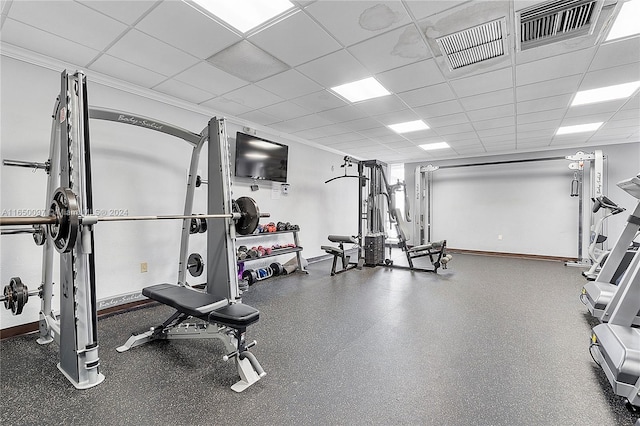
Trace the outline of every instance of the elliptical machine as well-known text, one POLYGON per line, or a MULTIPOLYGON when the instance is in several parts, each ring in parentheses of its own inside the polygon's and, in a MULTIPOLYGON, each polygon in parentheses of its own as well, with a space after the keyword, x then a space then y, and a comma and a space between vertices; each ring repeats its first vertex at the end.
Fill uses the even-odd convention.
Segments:
POLYGON ((603 235, 602 232, 604 221, 611 216, 624 212, 624 208, 619 206, 604 195, 599 197, 592 199, 594 203, 592 211, 595 215, 601 208, 607 209, 607 213, 599 219, 595 226, 594 230, 591 237, 591 242, 588 250, 588 254, 593 263, 589 270, 582 272, 582 275, 590 281, 594 281, 596 278, 609 253, 609 250, 603 250, 598 248, 598 244, 601 244, 607 240, 607 236, 603 235))

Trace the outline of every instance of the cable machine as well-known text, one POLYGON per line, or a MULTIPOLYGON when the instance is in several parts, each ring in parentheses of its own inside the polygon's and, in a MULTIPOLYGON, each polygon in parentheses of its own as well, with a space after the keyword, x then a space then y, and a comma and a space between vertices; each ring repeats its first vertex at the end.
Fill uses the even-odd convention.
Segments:
POLYGON ((523 163, 558 160, 570 160, 569 168, 574 171, 574 177, 570 186, 570 196, 578 198, 578 225, 577 262, 567 262, 568 266, 588 267, 591 263, 588 257, 588 250, 590 243, 590 232, 584 233, 585 221, 588 226, 587 229, 591 229, 593 225, 603 213, 592 214, 590 207, 585 208, 585 203, 589 203, 590 198, 596 198, 603 195, 604 181, 603 165, 605 158, 601 150, 596 150, 592 153, 578 152, 574 155, 526 159, 439 166, 431 164, 415 167, 414 214, 413 239, 415 244, 422 244, 432 240, 433 228, 433 174, 438 170, 477 166, 523 163), (586 167, 588 169, 589 177, 586 190, 584 176, 586 167))

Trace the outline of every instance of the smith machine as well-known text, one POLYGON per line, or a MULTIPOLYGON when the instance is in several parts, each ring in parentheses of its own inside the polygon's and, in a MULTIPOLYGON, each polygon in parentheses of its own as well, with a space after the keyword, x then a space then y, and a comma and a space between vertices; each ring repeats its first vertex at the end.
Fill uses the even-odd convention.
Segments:
POLYGON ((577 262, 566 262, 567 266, 589 267, 590 261, 587 256, 590 243, 590 232, 584 232, 586 222, 589 231, 602 213, 592 213, 589 205, 590 199, 594 199, 603 195, 604 181, 603 165, 604 159, 602 151, 596 150, 591 153, 578 152, 574 155, 565 156, 512 160, 441 166, 434 165, 418 166, 415 170, 415 180, 414 207, 415 215, 413 235, 416 239, 415 244, 421 244, 432 239, 433 227, 433 175, 437 170, 476 166, 522 163, 556 160, 570 160, 569 169, 574 171, 574 176, 570 186, 570 196, 578 198, 578 229, 577 262), (585 189, 585 169, 588 169, 589 178, 585 189))
POLYGON ((152 119, 123 112, 88 107, 86 77, 81 71, 71 74, 64 70, 61 76, 61 91, 54 108, 49 158, 44 164, 5 160, 4 165, 43 169, 48 175, 46 208, 50 211, 48 216, 0 217, 1 234, 32 234, 37 245, 43 245, 42 282, 38 290, 30 291, 17 276, 12 278, 1 299, 15 315, 21 313, 30 296, 38 295, 41 300, 38 343, 46 344, 55 340, 60 347, 58 368, 76 388, 85 389, 97 385, 103 381, 98 354, 94 233, 94 226, 101 222, 159 220, 183 220, 178 279, 178 284, 161 284, 144 288, 143 295, 176 309, 176 313, 161 325, 145 333, 133 336, 117 350, 121 352, 133 347, 157 339, 216 338, 224 341, 227 351, 224 360, 234 359, 241 380, 231 388, 240 392, 266 375, 255 357, 248 350, 255 342, 247 343, 245 337, 246 327, 258 321, 259 311, 241 302, 235 257, 235 235, 253 233, 261 217, 266 217, 251 198, 232 199, 229 151, 224 119, 215 118, 198 134, 152 119), (125 123, 172 135, 189 143, 193 148, 184 213, 179 215, 151 216, 100 216, 93 214, 89 118, 125 123), (196 217, 207 231, 207 291, 198 291, 186 285, 185 271, 202 271, 204 264, 197 265, 197 256, 187 256, 189 234, 192 222, 196 217), (201 148, 208 141, 208 214, 192 215, 194 191, 198 184, 197 169, 201 148), (60 254, 60 313, 52 310, 54 250, 60 254), (190 318, 198 319, 194 325, 183 322, 190 318), (213 219, 220 220, 219 225, 211 227, 213 219))
POLYGON ((390 186, 385 173, 386 164, 377 160, 368 160, 360 161, 348 156, 344 156, 344 163, 341 167, 345 168, 345 174, 328 180, 324 183, 343 178, 357 178, 359 183, 358 200, 358 236, 345 236, 331 235, 327 238, 332 242, 340 243, 338 247, 330 246, 322 246, 323 250, 334 256, 331 275, 345 271, 355 267, 360 268, 364 265, 369 266, 383 266, 401 268, 405 268, 416 271, 435 272, 441 267, 445 268, 452 257, 446 253, 446 241, 432 242, 411 246, 407 242, 408 232, 406 222, 411 222, 408 199, 406 200, 404 213, 396 207, 396 195, 398 191, 405 189, 405 182, 399 182, 390 186), (406 255, 408 266, 394 265, 393 259, 385 258, 385 228, 384 217, 388 213, 391 222, 396 228, 398 235, 398 245, 406 255), (346 243, 354 244, 357 248, 357 262, 350 262, 343 245, 346 243), (429 257, 432 266, 429 270, 414 266, 413 260, 419 257, 429 257), (347 170, 355 164, 357 168, 357 175, 348 175, 347 170), (336 265, 339 258, 342 262, 342 269, 336 272, 336 265))

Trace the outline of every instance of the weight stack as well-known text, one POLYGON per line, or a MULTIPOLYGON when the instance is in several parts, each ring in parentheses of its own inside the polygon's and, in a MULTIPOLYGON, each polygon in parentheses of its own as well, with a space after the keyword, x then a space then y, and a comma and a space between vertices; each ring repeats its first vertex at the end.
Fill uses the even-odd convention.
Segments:
POLYGON ((365 266, 375 266, 384 262, 385 257, 384 254, 384 233, 380 233, 376 234, 365 236, 364 252, 365 252, 365 266))

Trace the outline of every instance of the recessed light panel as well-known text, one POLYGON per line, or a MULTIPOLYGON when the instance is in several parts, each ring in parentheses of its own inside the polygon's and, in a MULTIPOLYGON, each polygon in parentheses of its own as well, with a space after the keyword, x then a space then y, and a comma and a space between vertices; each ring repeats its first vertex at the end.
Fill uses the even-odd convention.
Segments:
POLYGON ((626 98, 632 95, 640 86, 640 81, 636 81, 628 83, 605 87, 577 92, 577 93, 571 105, 572 106, 594 103, 626 98))
POLYGON ((292 8, 294 6, 289 0, 192 0, 198 5, 235 28, 244 33, 292 8))
POLYGON ((597 130, 604 122, 598 122, 597 123, 593 123, 578 125, 560 127, 557 131, 555 135, 559 135, 575 133, 588 132, 597 130))
POLYGON ((427 151, 432 150, 445 149, 451 147, 445 142, 439 142, 437 143, 425 144, 419 145, 420 148, 427 151))
POLYGON ((383 87, 375 78, 371 77, 364 79, 330 88, 330 89, 351 102, 356 102, 379 97, 388 95, 391 93, 383 87))
POLYGON ((640 16, 640 0, 632 0, 624 3, 621 8, 611 29, 605 41, 608 41, 624 37, 635 35, 640 33, 640 26, 638 22, 638 16, 640 16))
POLYGON ((405 133, 429 129, 429 127, 424 121, 420 120, 416 120, 414 121, 406 122, 388 125, 389 128, 397 133, 405 133))

